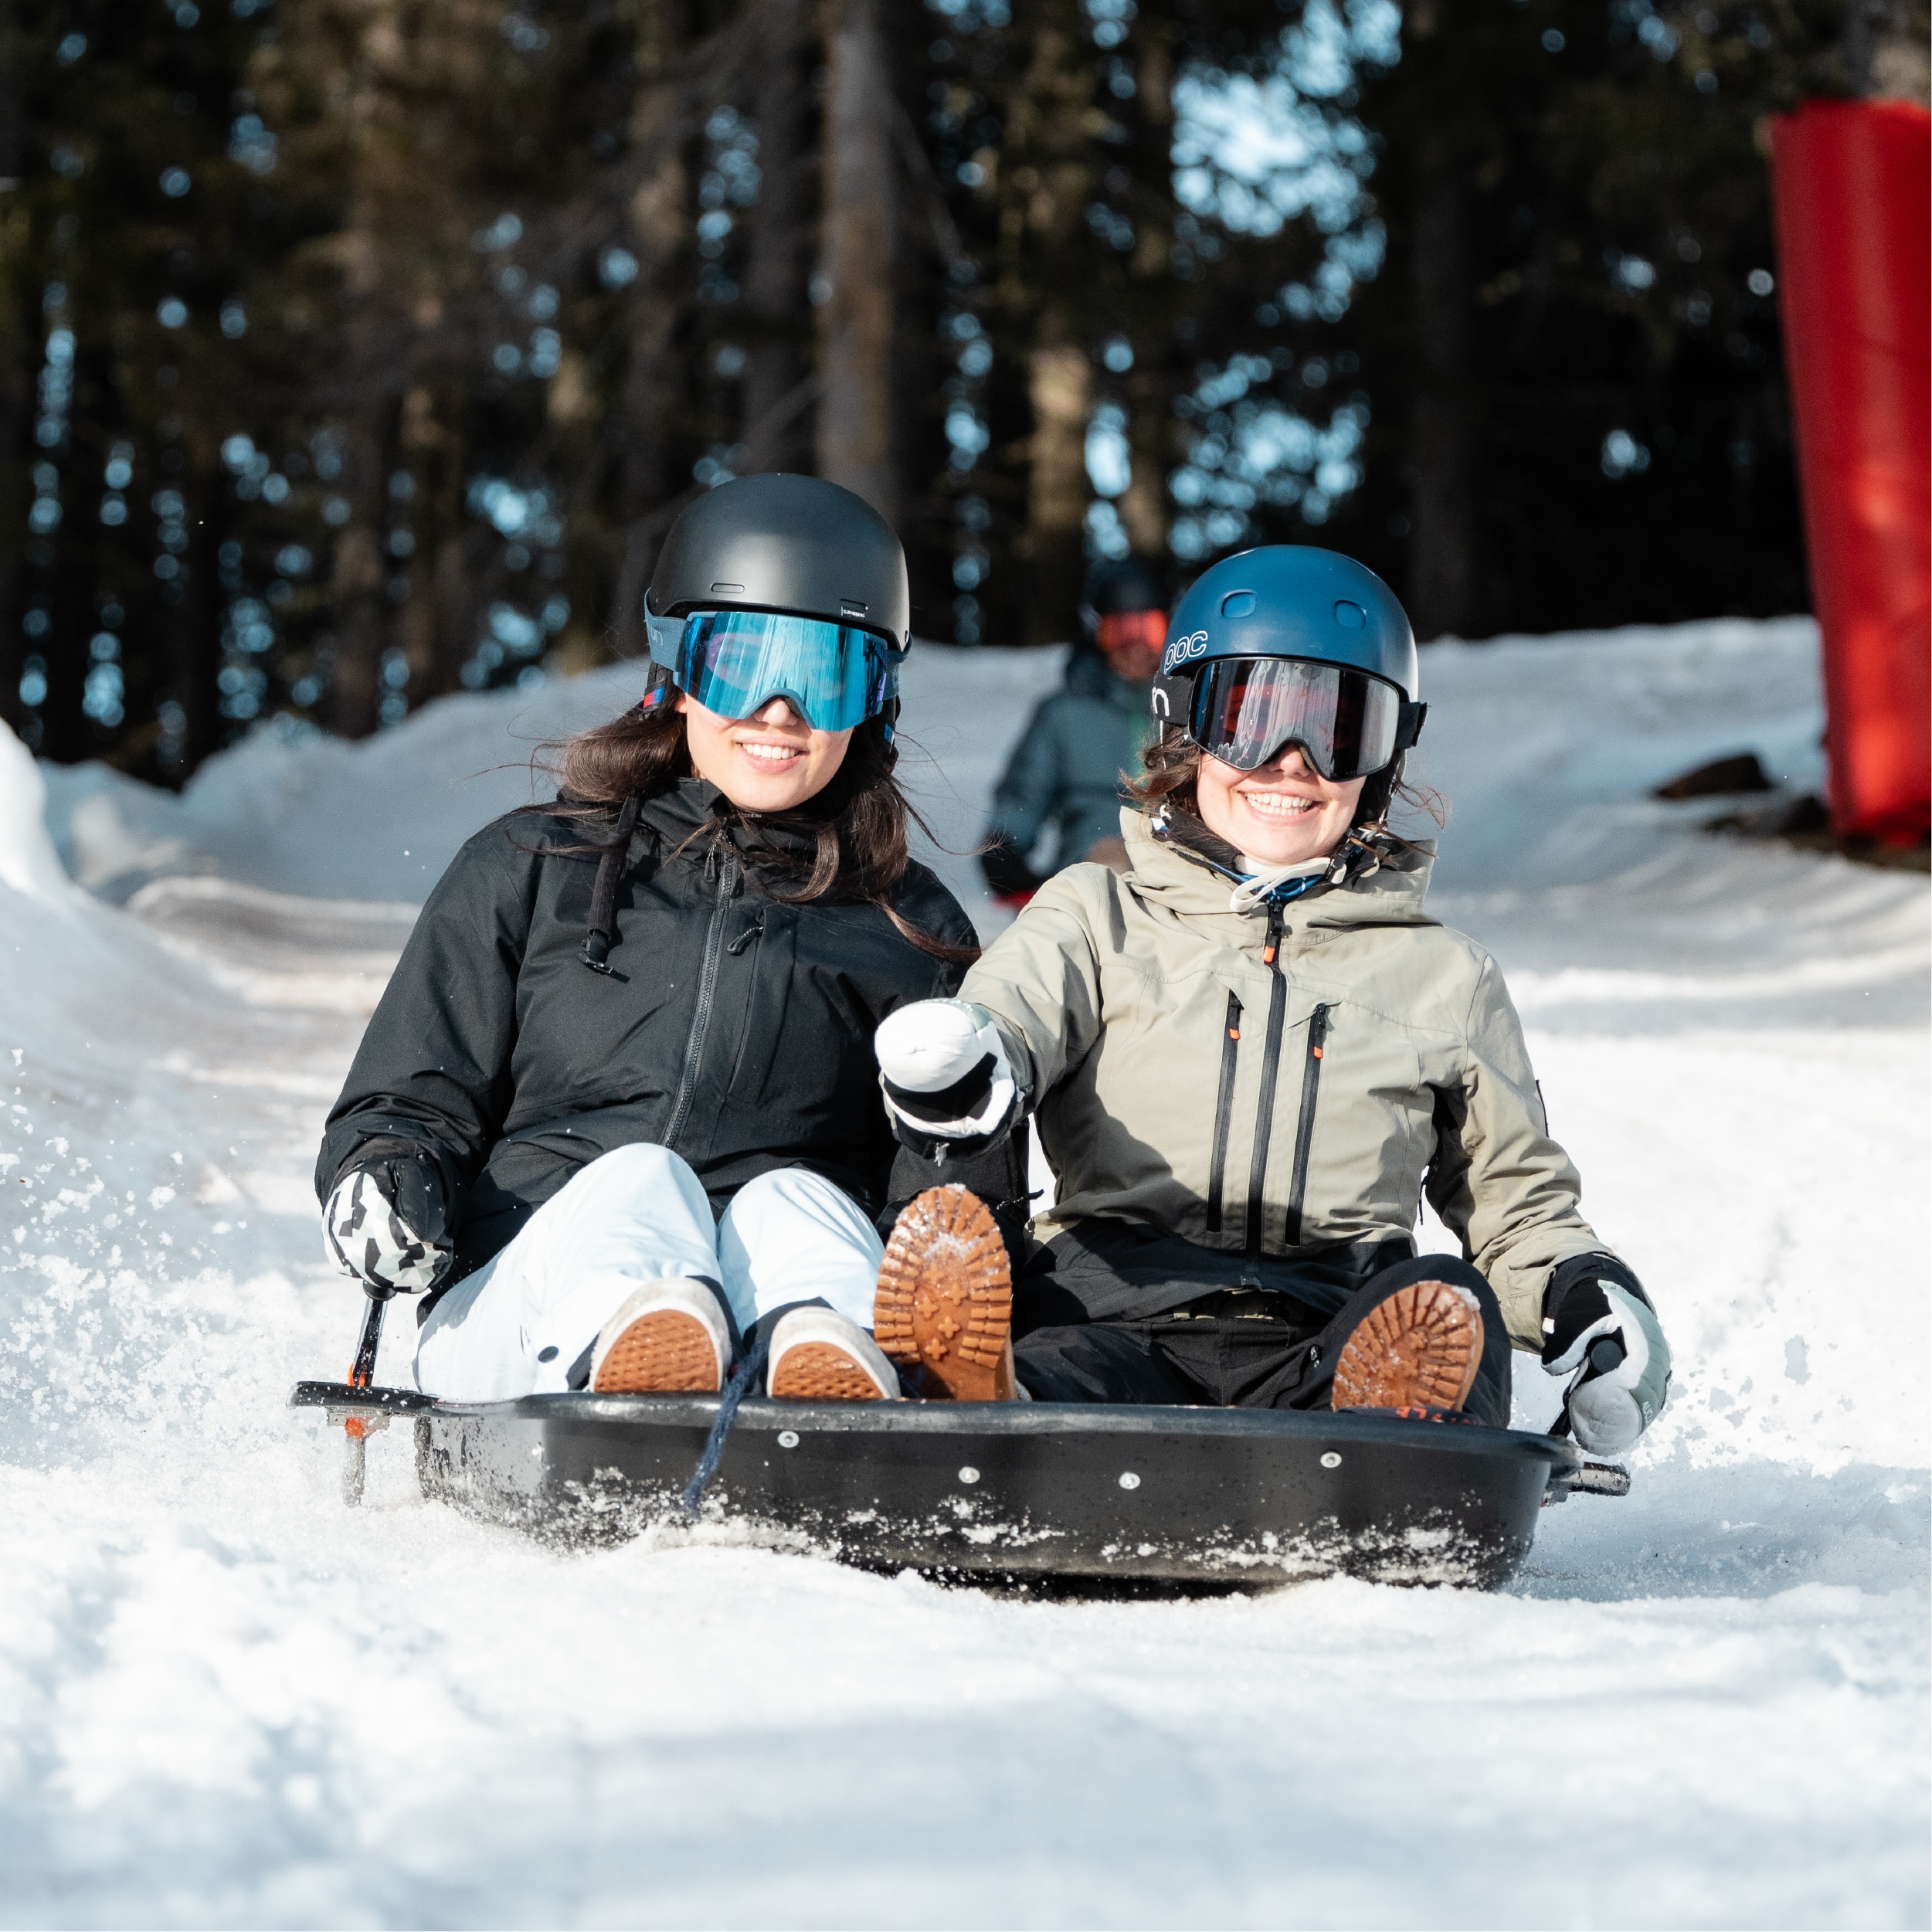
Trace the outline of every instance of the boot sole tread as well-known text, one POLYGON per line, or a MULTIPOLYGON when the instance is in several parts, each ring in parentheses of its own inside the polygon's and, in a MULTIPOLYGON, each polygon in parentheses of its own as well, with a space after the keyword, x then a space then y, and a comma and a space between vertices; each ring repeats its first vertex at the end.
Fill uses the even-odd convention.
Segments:
POLYGON ((942 1187, 922 1193, 900 1214, 881 1263, 874 1306, 874 1337, 887 1357, 901 1367, 922 1369, 929 1387, 956 1401, 996 1400, 1010 1328, 1012 1297, 1010 1266, 1004 1243, 992 1216, 978 1197, 962 1187, 942 1187))
POLYGON ((866 1369, 834 1343, 807 1343, 786 1350, 770 1374, 769 1394, 773 1399, 798 1401, 862 1401, 885 1399, 866 1369))
POLYGON ((715 1393, 720 1386, 716 1350, 710 1333, 696 1317, 674 1309, 660 1309, 640 1316, 626 1327, 599 1364, 591 1384, 593 1392, 622 1394, 685 1392, 715 1393))
POLYGON ((1482 1317, 1452 1285, 1427 1280, 1406 1286, 1377 1306, 1350 1336, 1336 1363, 1333 1407, 1462 1409, 1479 1368, 1483 1340, 1482 1317))

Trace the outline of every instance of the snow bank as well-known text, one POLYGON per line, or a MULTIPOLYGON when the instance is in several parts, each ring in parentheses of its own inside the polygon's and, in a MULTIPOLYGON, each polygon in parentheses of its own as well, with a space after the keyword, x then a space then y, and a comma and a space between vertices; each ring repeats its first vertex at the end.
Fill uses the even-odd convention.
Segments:
MULTIPOLYGON (((121 913, 77 893, 51 864, 31 765, 0 736, 0 1504, 12 1536, 0 1584, 0 1923, 1921 1925, 1927 1917, 1928 1302, 1925 881, 1698 832, 1712 805, 1659 805, 1648 789, 1689 764, 1747 749, 1796 788, 1817 783, 1815 640, 1796 620, 1434 648, 1423 660, 1432 711, 1418 772, 1450 797, 1436 909, 1498 952, 1525 1014, 1553 1125, 1587 1176, 1586 1211, 1652 1285, 1679 1351, 1674 1404, 1635 1457, 1633 1495, 1550 1511, 1529 1570, 1498 1598, 1323 1582, 1249 1601, 1056 1604, 942 1590, 699 1537, 565 1557, 421 1503, 402 1431, 375 1439, 368 1509, 339 1507, 339 1440, 280 1407, 288 1382, 345 1363, 358 1300, 321 1265, 307 1164, 369 999, 426 885, 468 831, 528 795, 534 743, 622 708, 633 674, 436 706, 368 745, 287 747, 258 735, 171 800, 96 769, 52 773, 49 819, 70 868, 135 908, 121 913)), ((1025 708, 1058 677, 1054 654, 929 652, 908 676, 908 774, 946 844, 968 845, 1025 708)), ((1555 1387, 1519 1357, 1519 1419, 1547 1421, 1555 1387)), ((969 859, 939 859, 990 929, 969 859)), ((380 1373, 397 1378, 409 1337, 393 1319, 380 1373)))
MULTIPOLYGON (((316 1109, 334 1092, 335 1077, 291 1069, 287 1061, 316 1047, 317 1021, 237 990, 246 970, 215 972, 146 925, 101 904, 68 880, 42 819, 42 769, 0 725, 0 1469, 125 1454, 150 1429, 175 1441, 234 1442, 243 1418, 234 1398, 250 1390, 267 1411, 291 1367, 236 1318, 240 1305, 287 1315, 291 1257, 297 1278, 319 1275, 313 1197, 300 1180, 313 1150, 316 1109)), ((334 1000, 365 1015, 382 981, 365 971, 360 1002, 334 1000)), ((341 1020, 328 1043, 339 1054, 350 1022, 341 1020)))
MULTIPOLYGON (((120 899, 154 877, 202 871, 286 893, 419 904, 464 838, 501 813, 553 793, 545 747, 620 714, 637 698, 640 672, 622 665, 535 690, 444 698, 376 737, 355 743, 325 739, 293 744, 267 727, 206 762, 178 798, 97 764, 49 769, 49 822, 67 867, 85 885, 120 899)), ((1064 657, 1059 650, 957 653, 931 646, 915 652, 907 676, 903 773, 943 844, 964 850, 979 838, 985 801, 1033 701, 1058 684, 1064 657)), ((940 861, 965 896, 979 898, 976 867, 942 854, 940 861)))

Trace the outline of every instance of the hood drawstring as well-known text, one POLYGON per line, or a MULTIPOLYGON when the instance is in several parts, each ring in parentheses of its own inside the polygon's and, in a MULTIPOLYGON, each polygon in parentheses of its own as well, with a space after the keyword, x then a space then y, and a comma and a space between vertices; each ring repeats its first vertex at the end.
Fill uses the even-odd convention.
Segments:
POLYGON ((1241 880, 1230 895, 1229 911, 1244 914, 1265 905, 1279 905, 1302 895, 1333 872, 1330 859, 1323 857, 1312 860, 1258 871, 1241 880))
MULTIPOLYGON (((1173 820, 1171 805, 1163 803, 1147 819, 1149 832, 1156 842, 1170 845, 1190 859, 1234 883, 1230 901, 1230 911, 1243 914, 1258 910, 1265 905, 1287 902, 1322 886, 1350 888, 1371 877, 1397 857, 1398 849, 1406 844, 1380 823, 1352 827, 1334 851, 1326 857, 1244 876, 1187 837, 1173 820)), ((1223 850, 1231 851, 1224 841, 1216 840, 1223 850)))
POLYGON ((602 846, 593 889, 588 933, 579 956, 582 963, 593 971, 608 976, 615 970, 606 963, 609 953, 616 942, 615 903, 620 878, 641 807, 641 800, 633 795, 623 802, 612 840, 602 846))

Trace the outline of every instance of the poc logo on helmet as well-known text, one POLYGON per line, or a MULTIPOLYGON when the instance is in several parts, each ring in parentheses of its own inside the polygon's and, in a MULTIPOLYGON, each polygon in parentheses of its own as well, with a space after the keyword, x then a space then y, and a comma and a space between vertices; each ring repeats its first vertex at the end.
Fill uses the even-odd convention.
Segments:
POLYGON ((1208 645, 1208 634, 1204 629, 1176 640, 1168 645, 1163 656, 1162 668, 1163 674, 1170 673, 1180 665, 1204 657, 1208 645))

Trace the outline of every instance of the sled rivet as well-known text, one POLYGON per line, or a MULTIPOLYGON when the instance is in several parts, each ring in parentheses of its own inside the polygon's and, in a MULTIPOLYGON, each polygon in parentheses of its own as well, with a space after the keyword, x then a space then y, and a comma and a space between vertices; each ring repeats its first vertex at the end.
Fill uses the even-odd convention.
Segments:
POLYGON ((1339 1467, 1342 1461, 1340 1453, 1331 1451, 1325 1453, 1320 1458, 1321 1467, 1331 1469, 1339 1467))
POLYGON ((778 1447, 785 1449, 794 1448, 799 1445, 800 1438, 796 1431, 788 1429, 779 1431, 776 1438, 778 1447))
POLYGON ((968 1465, 961 1468, 958 1472, 958 1479, 963 1484, 969 1485, 977 1483, 980 1479, 980 1472, 976 1468, 968 1465))
POLYGON ((1122 1472, 1119 1479, 1119 1486, 1126 1490, 1133 1490, 1140 1486, 1141 1478, 1136 1472, 1129 1471, 1122 1472))

